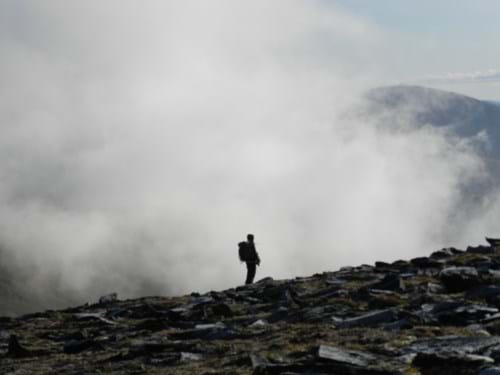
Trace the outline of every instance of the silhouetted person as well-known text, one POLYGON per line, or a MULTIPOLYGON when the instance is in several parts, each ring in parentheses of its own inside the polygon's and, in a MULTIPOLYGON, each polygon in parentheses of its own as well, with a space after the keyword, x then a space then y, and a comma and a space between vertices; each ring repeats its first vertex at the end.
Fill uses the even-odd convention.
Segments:
POLYGON ((260 259, 255 247, 254 238, 254 234, 247 234, 247 242, 239 242, 239 250, 240 260, 245 262, 247 267, 247 276, 245 284, 252 284, 255 276, 256 270, 256 266, 260 265, 260 259))

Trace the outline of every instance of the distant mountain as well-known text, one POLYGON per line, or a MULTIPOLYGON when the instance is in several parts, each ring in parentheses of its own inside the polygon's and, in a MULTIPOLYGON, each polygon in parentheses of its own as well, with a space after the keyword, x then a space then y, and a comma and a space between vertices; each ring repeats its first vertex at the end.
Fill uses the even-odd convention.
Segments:
POLYGON ((483 101, 455 93, 423 87, 415 86, 399 85, 372 89, 366 93, 361 108, 361 115, 376 119, 380 123, 390 126, 419 126, 430 125, 440 127, 447 127, 455 131, 457 135, 464 137, 473 137, 485 131, 489 145, 486 157, 500 160, 500 105, 493 102, 483 101))

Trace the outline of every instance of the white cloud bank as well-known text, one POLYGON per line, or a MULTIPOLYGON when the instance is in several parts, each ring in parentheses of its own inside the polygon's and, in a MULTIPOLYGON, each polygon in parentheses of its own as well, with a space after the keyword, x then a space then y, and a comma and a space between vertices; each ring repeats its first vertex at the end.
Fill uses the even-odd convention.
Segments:
POLYGON ((489 83, 496 83, 500 82, 500 70, 496 69, 488 69, 483 71, 479 71, 456 73, 450 72, 438 75, 431 75, 421 81, 424 83, 489 83))
POLYGON ((59 292, 81 301, 115 290, 123 296, 159 293, 170 294, 240 285, 245 271, 238 263, 236 244, 249 232, 254 232, 263 263, 258 276, 288 277, 334 269, 342 265, 423 255, 443 245, 462 245, 479 240, 486 226, 492 227, 495 217, 472 227, 460 219, 463 186, 485 178, 483 163, 471 147, 441 131, 426 128, 400 132, 385 132, 366 123, 343 120, 337 115, 371 82, 368 73, 372 55, 377 53, 382 36, 373 25, 323 3, 295 1, 211 2, 29 2, 3 1, 0 6, 0 127, 0 243, 3 250, 2 261, 23 278, 23 284, 43 295, 59 292), (463 232, 470 236, 450 243, 451 235, 463 232))

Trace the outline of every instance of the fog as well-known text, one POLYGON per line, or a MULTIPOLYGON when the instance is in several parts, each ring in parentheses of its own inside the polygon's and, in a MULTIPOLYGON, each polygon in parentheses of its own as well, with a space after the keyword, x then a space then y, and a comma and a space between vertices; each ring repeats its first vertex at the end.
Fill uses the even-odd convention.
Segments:
POLYGON ((475 142, 456 138, 450 131, 428 127, 380 128, 368 120, 346 115, 364 90, 385 79, 373 60, 382 65, 386 36, 371 23, 323 2, 282 1, 150 2, 31 2, 3 1, 0 7, 0 244, 2 265, 29 291, 40 296, 59 295, 78 302, 92 301, 105 293, 116 291, 122 298, 153 294, 173 294, 228 288, 242 284, 245 270, 237 258, 237 243, 253 232, 262 261, 256 277, 286 278, 329 270, 343 266, 424 255, 442 246, 464 246, 481 242, 484 234, 492 235, 500 206, 495 194, 471 202, 465 194, 465 187, 486 182, 489 176, 475 142))

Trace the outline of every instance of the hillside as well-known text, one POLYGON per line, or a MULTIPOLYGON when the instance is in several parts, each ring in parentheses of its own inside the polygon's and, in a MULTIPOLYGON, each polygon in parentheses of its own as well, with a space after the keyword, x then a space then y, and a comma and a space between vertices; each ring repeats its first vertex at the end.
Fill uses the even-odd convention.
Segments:
POLYGON ((47 311, 16 318, 0 318, 0 373, 61 374, 107 373, 124 374, 419 374, 498 374, 500 369, 493 367, 500 362, 500 254, 490 247, 480 246, 463 251, 451 248, 437 251, 428 257, 343 268, 337 271, 288 280, 264 279, 255 284, 222 291, 168 298, 154 297, 122 301, 110 295, 98 303, 57 311, 47 311))
POLYGON ((423 87, 415 86, 399 85, 372 89, 365 95, 363 104, 360 111, 363 116, 377 119, 381 123, 390 124, 390 126, 406 126, 410 124, 419 126, 428 125, 450 128, 462 137, 473 137, 482 131, 486 132, 489 142, 488 157, 500 160, 500 106, 491 102, 483 101, 455 93, 423 87))

